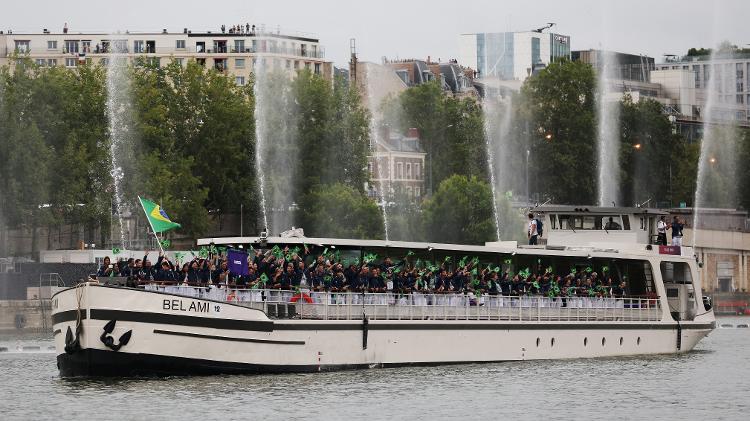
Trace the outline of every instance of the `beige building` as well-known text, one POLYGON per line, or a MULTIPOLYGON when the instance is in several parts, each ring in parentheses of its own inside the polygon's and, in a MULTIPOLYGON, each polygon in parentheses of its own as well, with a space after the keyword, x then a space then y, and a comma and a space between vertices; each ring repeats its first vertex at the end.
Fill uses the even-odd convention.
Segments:
POLYGON ((233 75, 238 85, 245 85, 258 59, 269 69, 282 69, 291 72, 306 69, 329 78, 333 76, 333 63, 325 59, 325 51, 318 39, 308 36, 288 35, 275 31, 269 31, 248 26, 215 32, 193 32, 186 28, 180 33, 169 32, 165 29, 160 32, 129 32, 113 34, 95 33, 74 33, 66 29, 61 33, 53 33, 45 29, 40 33, 24 33, 0 32, 0 66, 10 64, 19 56, 29 57, 39 66, 62 66, 74 68, 84 63, 95 64, 106 64, 113 53, 125 55, 132 61, 143 60, 158 65, 165 65, 174 59, 183 64, 187 60, 194 60, 203 65, 233 75))
POLYGON ((384 129, 380 133, 376 142, 375 152, 368 159, 368 166, 370 173, 371 185, 367 186, 368 194, 380 201, 384 197, 405 196, 412 201, 420 201, 425 194, 425 160, 426 154, 423 150, 417 129, 409 129, 407 135, 393 134, 384 129))
MULTIPOLYGON (((703 209, 700 226, 697 232, 695 252, 699 262, 703 262, 702 270, 704 290, 714 292, 750 292, 750 271, 747 267, 750 263, 750 222, 747 212, 733 209, 703 209)), ((693 226, 692 208, 668 210, 672 215, 676 215, 687 223, 684 232, 683 245, 689 246, 693 244, 693 237, 696 232, 693 226)))

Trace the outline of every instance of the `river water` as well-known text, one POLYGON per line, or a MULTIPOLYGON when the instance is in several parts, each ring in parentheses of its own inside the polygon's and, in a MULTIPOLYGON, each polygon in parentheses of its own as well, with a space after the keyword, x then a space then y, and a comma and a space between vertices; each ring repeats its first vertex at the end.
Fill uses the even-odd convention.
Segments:
MULTIPOLYGON (((10 351, 0 352, 0 420, 133 419, 186 420, 241 419, 311 419, 343 420, 360 419, 673 419, 695 420, 718 419, 748 419, 750 415, 750 329, 724 328, 715 331, 693 351, 683 355, 640 358, 619 358, 555 361, 536 361, 351 371, 328 373, 249 376, 225 376, 155 379, 104 380, 68 380, 59 378, 49 338, 0 336, 0 346, 8 347, 10 351), (40 346, 39 351, 16 351, 18 347, 40 346)), ((718 323, 749 323, 750 319, 722 318, 718 323)))

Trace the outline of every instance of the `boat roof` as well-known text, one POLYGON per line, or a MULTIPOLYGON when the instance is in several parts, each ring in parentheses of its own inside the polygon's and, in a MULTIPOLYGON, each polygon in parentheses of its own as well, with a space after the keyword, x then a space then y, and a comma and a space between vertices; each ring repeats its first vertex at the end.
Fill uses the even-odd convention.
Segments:
POLYGON ((611 207, 562 205, 542 205, 530 208, 532 212, 549 213, 582 214, 589 214, 612 215, 625 214, 642 215, 647 214, 660 216, 665 215, 669 215, 669 212, 653 208, 631 207, 611 207))
POLYGON ((323 246, 332 246, 365 247, 382 248, 431 249, 461 251, 486 252, 497 252, 499 248, 480 245, 468 245, 437 243, 381 240, 345 239, 337 238, 306 237, 230 237, 210 238, 198 239, 197 245, 202 246, 213 244, 218 245, 249 244, 259 244, 264 241, 269 244, 303 244, 323 246))
MULTIPOLYGON (((482 253, 539 254, 578 257, 598 257, 641 258, 661 254, 658 246, 654 247, 637 244, 637 248, 615 248, 595 246, 570 246, 548 245, 533 246, 519 245, 515 241, 491 242, 484 245, 470 245, 424 242, 416 242, 381 240, 344 239, 340 238, 305 237, 263 237, 251 236, 249 237, 226 237, 204 238, 197 241, 198 246, 212 245, 235 247, 254 244, 264 249, 267 245, 284 244, 303 244, 329 247, 334 246, 358 248, 386 248, 401 249, 482 253)), ((684 246, 682 253, 667 257, 672 258, 692 258, 692 249, 684 246)))

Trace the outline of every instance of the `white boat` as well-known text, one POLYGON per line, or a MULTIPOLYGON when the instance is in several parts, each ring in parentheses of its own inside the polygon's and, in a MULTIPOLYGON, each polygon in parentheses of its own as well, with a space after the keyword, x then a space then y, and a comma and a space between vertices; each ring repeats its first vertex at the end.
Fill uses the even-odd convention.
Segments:
POLYGON ((53 295, 53 318, 58 367, 62 376, 112 376, 325 371, 352 368, 492 362, 518 360, 584 358, 682 353, 689 351, 716 327, 713 311, 702 295, 698 265, 690 248, 647 245, 660 212, 648 209, 541 207, 546 245, 522 247, 511 241, 476 246, 386 241, 314 238, 248 237, 199 239, 198 246, 221 245, 265 250, 277 245, 335 248, 340 254, 362 258, 369 254, 398 258, 407 254, 435 262, 475 255, 481 265, 497 265, 518 272, 522 267, 589 268, 602 270, 628 282, 626 294, 598 296, 556 296, 414 292, 358 293, 314 292, 303 287, 298 291, 151 284, 135 288, 86 282, 53 295), (611 216, 623 230, 602 229, 611 216))

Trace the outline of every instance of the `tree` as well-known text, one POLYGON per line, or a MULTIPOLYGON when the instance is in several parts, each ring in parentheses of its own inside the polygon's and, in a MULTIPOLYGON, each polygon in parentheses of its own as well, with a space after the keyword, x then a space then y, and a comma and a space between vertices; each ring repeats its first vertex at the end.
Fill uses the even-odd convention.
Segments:
POLYGON ((738 133, 738 168, 739 182, 737 188, 738 191, 739 205, 746 210, 750 209, 750 130, 744 129, 738 133))
POLYGON ((328 185, 320 185, 311 191, 305 194, 300 211, 303 215, 300 219, 308 222, 304 225, 307 236, 315 236, 339 238, 352 238, 361 239, 382 238, 383 232, 383 223, 380 211, 374 202, 352 187, 339 183, 328 185))
POLYGON ((683 137, 673 131, 673 127, 664 113, 662 105, 655 100, 642 100, 635 103, 627 96, 621 103, 621 120, 620 179, 622 183, 624 204, 633 205, 651 200, 650 206, 674 206, 680 202, 692 202, 692 195, 687 195, 681 185, 695 186, 694 179, 680 177, 680 175, 689 176, 690 169, 697 167, 697 161, 691 159, 686 141, 683 137))
POLYGON ((427 239, 431 241, 462 244, 483 244, 488 241, 495 241, 496 239, 492 200, 492 193, 489 185, 475 177, 468 178, 462 175, 453 175, 442 182, 437 191, 424 205, 425 229, 427 239))
POLYGON ((579 204, 594 203, 596 199, 597 171, 594 96, 596 81, 593 69, 590 65, 581 62, 559 61, 552 64, 527 80, 521 89, 522 97, 523 117, 529 122, 525 135, 517 138, 529 138, 529 170, 533 186, 532 190, 561 204, 579 204))
POLYGON ((419 130, 423 148, 427 152, 426 175, 428 187, 434 188, 453 174, 460 174, 479 177, 483 179, 487 178, 486 154, 482 110, 474 98, 456 98, 446 95, 437 82, 429 82, 412 87, 401 93, 399 97, 387 99, 383 106, 384 124, 400 133, 404 133, 411 127, 419 130))
POLYGON ((175 136, 175 131, 171 129, 176 123, 169 118, 169 90, 164 87, 164 73, 146 68, 141 68, 134 71, 136 107, 138 111, 136 131, 142 147, 138 159, 143 182, 138 187, 137 194, 158 201, 164 208, 169 210, 171 218, 181 223, 183 227, 180 233, 198 237, 207 231, 209 222, 206 206, 209 190, 195 174, 195 156, 178 152, 183 146, 175 136))

